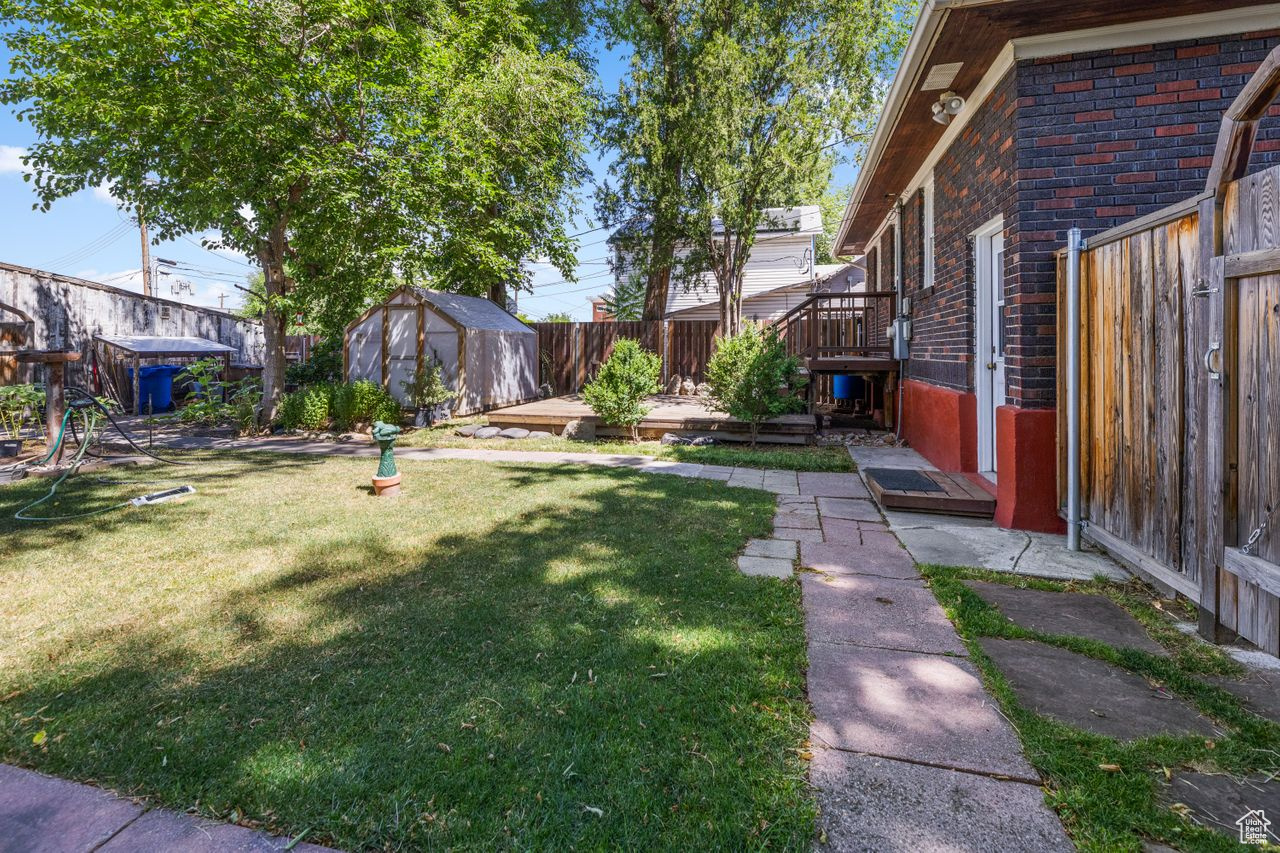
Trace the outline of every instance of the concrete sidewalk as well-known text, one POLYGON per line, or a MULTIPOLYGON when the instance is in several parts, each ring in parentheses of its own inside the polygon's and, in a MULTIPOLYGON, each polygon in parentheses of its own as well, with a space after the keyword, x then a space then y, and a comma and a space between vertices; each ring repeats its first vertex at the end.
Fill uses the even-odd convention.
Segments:
POLYGON ((59 779, 7 765, 0 765, 0 853, 88 853, 92 851, 131 853, 135 851, 183 851, 187 853, 264 853, 288 849, 300 853, 330 853, 328 848, 302 842, 292 844, 289 838, 272 836, 243 827, 161 809, 152 809, 98 788, 59 779))

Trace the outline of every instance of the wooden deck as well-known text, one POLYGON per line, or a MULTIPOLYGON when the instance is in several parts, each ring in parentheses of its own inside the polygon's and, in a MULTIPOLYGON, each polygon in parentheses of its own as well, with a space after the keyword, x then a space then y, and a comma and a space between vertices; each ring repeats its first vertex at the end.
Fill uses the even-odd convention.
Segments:
MULTIPOLYGON (((724 414, 708 410, 703 399, 689 396, 657 395, 649 399, 650 411, 639 426, 641 437, 656 438, 667 432, 685 435, 709 434, 720 440, 737 441, 749 440, 748 424, 724 414)), ((544 430, 559 434, 570 420, 579 419, 596 424, 597 436, 624 436, 629 434, 627 429, 604 425, 579 396, 575 394, 531 402, 488 412, 487 417, 489 424, 502 428, 518 427, 533 430, 544 430)), ((815 420, 812 415, 798 414, 774 419, 762 425, 758 440, 765 443, 806 444, 811 442, 816 432, 815 420)))
POLYGON ((920 491, 884 488, 869 471, 866 477, 870 491, 883 508, 899 510, 980 517, 990 517, 994 515, 995 499, 989 492, 973 482, 963 473, 952 474, 919 469, 918 473, 933 481, 940 490, 936 491, 920 491))

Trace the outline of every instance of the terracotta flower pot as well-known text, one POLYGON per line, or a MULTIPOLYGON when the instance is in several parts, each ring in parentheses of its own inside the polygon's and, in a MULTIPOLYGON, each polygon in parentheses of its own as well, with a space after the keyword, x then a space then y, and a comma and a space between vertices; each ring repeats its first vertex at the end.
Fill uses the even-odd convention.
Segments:
POLYGON ((394 496, 400 494, 401 475, 398 473, 390 477, 381 478, 377 477, 372 477, 372 482, 376 496, 394 496))

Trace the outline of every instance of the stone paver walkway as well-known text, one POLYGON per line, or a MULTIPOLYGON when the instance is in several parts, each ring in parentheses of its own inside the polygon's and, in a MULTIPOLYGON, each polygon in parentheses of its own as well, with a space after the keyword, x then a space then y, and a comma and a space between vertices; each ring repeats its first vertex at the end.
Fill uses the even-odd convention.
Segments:
POLYGON ((288 849, 301 853, 326 853, 330 849, 303 842, 292 844, 289 838, 270 836, 251 829, 161 809, 152 809, 95 787, 62 780, 12 766, 0 765, 0 850, 4 853, 88 853, 94 851, 133 853, 140 851, 183 851, 187 853, 263 853, 288 849))
MULTIPOLYGON (((819 849, 845 851, 1072 850, 1056 816, 1045 806, 1038 776, 1023 756, 1018 737, 984 688, 957 635, 917 571, 915 560, 897 539, 857 474, 801 473, 672 462, 639 455, 503 450, 405 448, 396 452, 399 459, 461 459, 500 462, 596 465, 719 480, 729 485, 768 490, 778 495, 772 538, 750 541, 739 559, 739 569, 748 574, 787 579, 800 570, 810 663, 808 682, 813 709, 811 778, 820 804, 819 849)), ((376 456, 376 447, 365 443, 322 443, 293 439, 168 438, 156 445, 186 449, 268 450, 319 455, 376 456)), ((0 775, 0 799, 11 785, 0 775)))

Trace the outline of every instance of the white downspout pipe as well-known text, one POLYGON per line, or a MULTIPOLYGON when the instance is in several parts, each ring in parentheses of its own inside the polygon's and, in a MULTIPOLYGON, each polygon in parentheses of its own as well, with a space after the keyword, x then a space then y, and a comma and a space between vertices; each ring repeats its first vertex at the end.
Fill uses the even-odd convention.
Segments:
POLYGON ((1080 457, 1081 428, 1080 421, 1080 260, 1084 245, 1080 228, 1072 227, 1068 232, 1066 280, 1067 336, 1066 356, 1067 432, 1067 549, 1077 552, 1080 548, 1081 523, 1080 488, 1081 484, 1080 457))

